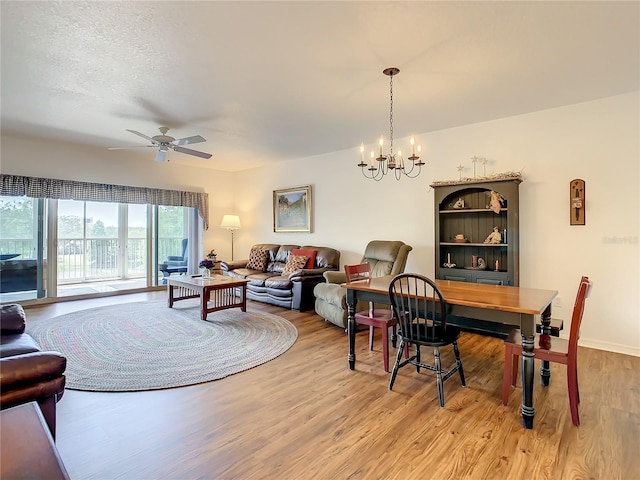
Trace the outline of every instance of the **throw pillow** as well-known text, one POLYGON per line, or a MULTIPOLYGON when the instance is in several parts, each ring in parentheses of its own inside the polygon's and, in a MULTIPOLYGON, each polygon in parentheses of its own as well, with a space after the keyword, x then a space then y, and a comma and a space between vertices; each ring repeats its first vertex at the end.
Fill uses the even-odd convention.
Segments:
POLYGON ((315 266, 315 261, 317 253, 317 250, 295 249, 293 249, 291 253, 294 255, 300 255, 308 257, 307 265, 303 268, 309 269, 313 269, 315 266))
POLYGON ((247 269, 262 271, 266 271, 268 256, 269 252, 266 250, 258 248, 252 248, 250 254, 249 261, 246 266, 247 269))
POLYGON ((296 255, 291 254, 288 259, 283 270, 282 275, 287 276, 292 273, 303 268, 306 264, 308 259, 306 256, 296 255))

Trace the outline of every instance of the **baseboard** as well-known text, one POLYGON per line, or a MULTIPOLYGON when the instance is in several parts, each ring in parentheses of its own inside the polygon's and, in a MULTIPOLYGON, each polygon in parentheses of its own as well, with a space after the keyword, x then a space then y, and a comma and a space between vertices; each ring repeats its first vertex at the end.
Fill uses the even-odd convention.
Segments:
POLYGON ((607 342, 605 342, 589 339, 580 338, 579 342, 579 346, 584 347, 592 348, 600 350, 640 357, 640 347, 635 348, 631 346, 607 342))

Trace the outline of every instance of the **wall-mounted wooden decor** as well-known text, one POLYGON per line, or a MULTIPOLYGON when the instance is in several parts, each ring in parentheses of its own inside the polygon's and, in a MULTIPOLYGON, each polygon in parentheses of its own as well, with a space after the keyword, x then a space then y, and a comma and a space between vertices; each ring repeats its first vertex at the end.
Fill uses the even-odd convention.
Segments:
POLYGON ((570 225, 585 225, 585 184, 584 180, 579 179, 575 179, 570 182, 570 225))

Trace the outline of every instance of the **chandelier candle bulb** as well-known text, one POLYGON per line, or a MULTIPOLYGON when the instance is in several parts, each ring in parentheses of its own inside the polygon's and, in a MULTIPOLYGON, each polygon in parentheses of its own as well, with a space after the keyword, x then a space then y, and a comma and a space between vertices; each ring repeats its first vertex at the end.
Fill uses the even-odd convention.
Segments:
POLYGON ((413 136, 410 138, 410 142, 412 149, 412 156, 415 156, 415 140, 413 136))

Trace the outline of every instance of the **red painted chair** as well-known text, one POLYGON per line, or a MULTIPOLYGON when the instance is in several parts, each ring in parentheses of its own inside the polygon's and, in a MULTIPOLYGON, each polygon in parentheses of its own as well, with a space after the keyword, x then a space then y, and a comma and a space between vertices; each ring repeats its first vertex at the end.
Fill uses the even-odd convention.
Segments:
MULTIPOLYGON (((369 326, 369 350, 373 350, 374 332, 374 328, 380 328, 382 332, 382 344, 383 360, 385 372, 389 372, 389 359, 388 330, 390 326, 393 328, 392 338, 392 342, 395 347, 396 341, 396 327, 398 323, 394 317, 391 309, 380 308, 376 309, 373 302, 369 302, 369 310, 355 313, 355 323, 369 326)), ((370 280, 371 274, 369 262, 355 265, 345 265, 344 268, 347 283, 370 280)))
MULTIPOLYGON (((577 366, 577 358, 578 342, 585 301, 590 292, 592 285, 587 276, 582 276, 573 311, 569 339, 558 338, 547 335, 536 335, 534 353, 535 359, 563 364, 567 366, 567 374, 568 392, 571 415, 573 424, 577 426, 580 424, 578 411, 579 397, 577 366)), ((519 329, 514 329, 505 341, 505 360, 502 393, 502 404, 507 405, 511 387, 516 385, 519 367, 519 358, 522 354, 521 334, 519 329)))

